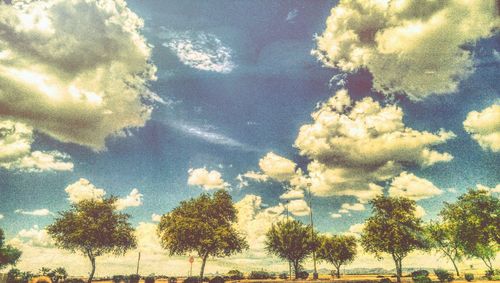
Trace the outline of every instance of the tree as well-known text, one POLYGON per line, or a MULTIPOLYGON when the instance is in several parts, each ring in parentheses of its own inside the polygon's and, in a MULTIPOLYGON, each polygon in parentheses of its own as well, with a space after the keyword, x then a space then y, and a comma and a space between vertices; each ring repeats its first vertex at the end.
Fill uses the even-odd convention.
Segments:
POLYGON ((401 282, 402 270, 402 261, 412 250, 426 248, 427 244, 423 236, 422 220, 415 216, 416 203, 412 200, 400 197, 392 198, 394 197, 379 196, 371 201, 372 209, 372 216, 366 220, 361 239, 361 244, 367 252, 375 253, 376 257, 381 258, 381 253, 387 253, 391 255, 395 263, 397 274, 397 282, 401 282))
POLYGON ((336 274, 337 278, 340 278, 340 270, 341 266, 349 263, 353 261, 356 255, 357 251, 357 245, 356 240, 354 236, 335 235, 333 236, 324 236, 320 237, 320 245, 317 254, 318 259, 323 260, 334 265, 336 269, 336 274))
POLYGON ((312 235, 310 226, 306 226, 297 220, 283 220, 273 225, 270 230, 266 234, 266 239, 265 243, 266 249, 269 254, 273 254, 292 263, 296 279, 298 279, 302 261, 310 255, 317 246, 317 243, 312 239, 317 239, 316 235, 312 235))
POLYGON ((452 204, 446 203, 444 208, 440 213, 443 219, 451 228, 460 240, 460 248, 466 256, 480 258, 485 264, 491 273, 495 271, 492 263, 499 249, 500 241, 500 202, 498 198, 491 195, 488 191, 482 190, 470 190, 458 198, 457 202, 452 204))
POLYGON ((61 212, 55 222, 47 227, 48 234, 54 239, 56 246, 74 252, 81 252, 90 259, 91 267, 88 282, 91 283, 95 272, 96 265, 95 261, 98 256, 109 253, 117 255, 123 255, 127 251, 136 247, 136 239, 134 235, 134 229, 128 221, 130 215, 117 212, 116 207, 116 197, 111 197, 103 200, 84 200, 72 205, 70 210, 61 212))
POLYGON ((215 192, 212 197, 208 194, 203 194, 196 198, 181 202, 180 205, 167 214, 163 215, 158 226, 157 231, 160 238, 160 242, 163 248, 169 251, 170 255, 183 255, 195 251, 202 260, 200 274, 200 278, 203 278, 204 270, 208 257, 225 257, 244 250, 249 247, 243 237, 237 232, 233 225, 237 220, 237 215, 230 195, 224 190, 220 190, 215 192))
POLYGON ((448 223, 430 222, 425 228, 426 236, 431 248, 439 251, 451 261, 455 269, 457 276, 460 276, 459 270, 456 263, 461 261, 463 254, 460 248, 461 239, 459 238, 457 233, 452 228, 448 223))
POLYGON ((9 265, 15 265, 21 256, 21 251, 15 248, 10 245, 6 245, 4 241, 5 241, 4 231, 0 228, 0 270, 4 268, 9 265))
POLYGON ((65 268, 63 267, 59 267, 52 270, 48 273, 48 275, 52 280, 52 282, 57 283, 61 281, 63 281, 67 278, 68 274, 65 268))

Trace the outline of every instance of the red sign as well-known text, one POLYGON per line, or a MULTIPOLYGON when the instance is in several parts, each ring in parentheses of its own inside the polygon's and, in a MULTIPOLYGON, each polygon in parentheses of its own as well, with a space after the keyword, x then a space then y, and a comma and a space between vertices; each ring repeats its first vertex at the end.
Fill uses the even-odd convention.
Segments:
POLYGON ((194 262, 194 257, 192 256, 189 257, 189 262, 192 263, 194 262))

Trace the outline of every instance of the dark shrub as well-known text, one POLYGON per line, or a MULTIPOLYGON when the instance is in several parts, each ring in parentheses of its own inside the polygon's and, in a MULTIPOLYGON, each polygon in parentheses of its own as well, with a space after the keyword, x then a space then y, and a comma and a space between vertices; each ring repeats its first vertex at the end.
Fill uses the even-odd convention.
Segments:
POLYGON ((392 283, 392 281, 388 278, 383 278, 378 282, 381 283, 392 283))
POLYGON ((155 276, 151 275, 148 276, 144 278, 145 282, 146 283, 155 283, 155 276))
POLYGON ((249 279, 270 279, 271 277, 271 276, 268 272, 264 271, 252 271, 249 276, 249 279))
MULTIPOLYGON (((177 282, 177 278, 175 277, 169 277, 168 280, 169 283, 176 283, 177 282)), ((198 278, 197 276, 196 278, 198 278)))
MULTIPOLYGON (((200 281, 199 277, 189 277, 185 279, 184 282, 185 283, 200 283, 200 281)), ((170 282, 170 279, 169 280, 170 282)))
POLYGON ((412 272, 411 275, 413 282, 418 283, 429 283, 433 282, 431 280, 428 276, 429 276, 429 272, 426 270, 419 270, 412 272))
POLYGON ((141 278, 138 274, 131 274, 133 275, 129 275, 128 278, 129 281, 127 282, 132 283, 139 283, 139 282, 141 278))
POLYGON ((71 278, 67 279, 63 282, 68 283, 84 283, 86 282, 82 279, 76 278, 71 278))
POLYGON ((209 283, 223 283, 225 282, 224 278, 220 276, 217 276, 209 280, 209 283))
POLYGON ((306 271, 300 271, 298 274, 298 278, 301 279, 307 279, 309 277, 309 273, 306 271))
POLYGON ((485 272, 485 276, 488 280, 492 280, 492 279, 494 275, 494 271, 490 270, 488 270, 485 272))
POLYGON ((280 275, 279 273, 279 278, 282 279, 288 279, 288 273, 281 273, 280 275))
POLYGON ((474 280, 474 274, 470 273, 465 273, 465 274, 464 276, 466 281, 470 282, 474 280))
POLYGON ((452 282, 454 279, 454 275, 446 270, 442 269, 435 269, 434 272, 438 279, 441 283, 448 282, 452 282))
POLYGON ((244 277, 243 273, 238 270, 230 270, 227 274, 228 277, 232 280, 240 280, 244 279, 244 277))
POLYGON ((114 275, 112 276, 112 280, 114 283, 118 283, 127 282, 127 277, 123 275, 114 275))

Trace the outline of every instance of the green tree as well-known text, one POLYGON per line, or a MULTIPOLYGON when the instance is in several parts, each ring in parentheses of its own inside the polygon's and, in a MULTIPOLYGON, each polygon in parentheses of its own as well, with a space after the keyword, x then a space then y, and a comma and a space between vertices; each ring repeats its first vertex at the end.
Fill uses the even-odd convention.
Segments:
POLYGON ((494 272, 493 261, 499 249, 500 241, 500 200, 485 190, 469 190, 468 192, 460 196, 456 202, 451 204, 446 203, 440 214, 444 222, 448 223, 459 239, 460 248, 466 256, 480 258, 485 264, 490 272, 494 272))
POLYGON ((456 264, 462 260, 463 254, 460 248, 460 244, 461 240, 458 235, 452 227, 448 223, 444 222, 431 222, 425 226, 425 233, 431 248, 438 251, 448 258, 452 263, 455 269, 457 276, 460 276, 459 270, 456 264))
POLYGON ((317 254, 318 259, 323 260, 334 265, 336 269, 336 274, 337 278, 340 278, 340 270, 341 266, 352 262, 356 256, 357 250, 357 245, 356 240, 354 236, 335 235, 333 236, 324 236, 320 237, 320 245, 318 249, 317 254))
POLYGON ((5 245, 5 239, 4 232, 1 228, 0 231, 0 270, 4 268, 9 265, 15 265, 21 256, 21 251, 15 248, 10 245, 5 245))
POLYGON ((91 267, 88 282, 91 283, 95 272, 96 264, 96 257, 109 253, 117 255, 123 255, 127 251, 136 247, 136 239, 134 235, 134 229, 128 221, 130 215, 117 212, 116 207, 116 198, 112 197, 102 200, 84 200, 72 205, 70 210, 61 212, 55 222, 47 227, 48 234, 54 239, 56 246, 74 252, 81 252, 90 259, 91 267))
POLYGON ((426 248, 427 246, 423 233, 422 220, 415 216, 416 203, 412 200, 400 197, 392 198, 394 197, 379 196, 371 201, 372 209, 372 216, 366 220, 361 239, 361 244, 367 252, 373 253, 380 259, 382 253, 387 253, 391 255, 395 263, 397 274, 397 282, 401 282, 402 270, 402 261, 412 250, 426 248))
POLYGON ((234 224, 237 220, 236 210, 233 204, 231 196, 224 190, 220 190, 215 192, 212 197, 208 194, 203 194, 196 198, 181 202, 180 205, 167 214, 163 215, 157 229, 161 244, 163 248, 169 251, 170 255, 183 255, 195 251, 202 260, 200 274, 200 278, 203 278, 206 262, 209 256, 216 257, 225 257, 242 251, 248 248, 246 241, 234 228, 234 224))
POLYGON ((318 239, 317 235, 312 235, 310 226, 307 226, 296 220, 283 220, 273 225, 270 230, 266 234, 266 242, 265 240, 266 249, 269 254, 273 254, 292 263, 296 279, 298 279, 302 261, 310 255, 318 245, 313 239, 318 239))

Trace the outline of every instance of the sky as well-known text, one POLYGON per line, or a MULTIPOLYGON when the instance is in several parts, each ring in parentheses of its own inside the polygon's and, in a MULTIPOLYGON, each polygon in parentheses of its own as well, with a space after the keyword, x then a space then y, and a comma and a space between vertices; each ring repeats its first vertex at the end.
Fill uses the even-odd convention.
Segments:
MULTIPOLYGON (((341 1, 270 1, 50 0, 42 1, 8 1, 0 6, 0 225, 5 231, 9 242, 23 250, 19 268, 36 271, 43 266, 66 266, 70 274, 85 275, 89 267, 86 258, 57 249, 44 229, 62 211, 78 200, 117 195, 118 209, 131 215, 130 221, 136 229, 140 248, 122 257, 99 257, 96 276, 134 273, 137 251, 142 251, 142 273, 184 275, 188 267, 187 257, 170 257, 159 247, 154 228, 160 215, 172 210, 179 202, 216 189, 229 190, 239 214, 238 229, 247 236, 251 249, 227 259, 213 259, 207 266, 208 273, 236 268, 246 271, 258 269, 285 270, 287 265, 263 251, 263 236, 272 223, 284 217, 286 209, 303 223, 309 223, 309 190, 312 196, 315 227, 322 233, 358 235, 370 211, 369 200, 378 195, 405 196, 417 201, 417 214, 426 221, 436 219, 444 202, 452 202, 469 189, 483 189, 498 197, 500 178, 500 86, 498 82, 500 67, 500 23, 494 1, 481 0, 469 6, 457 0, 417 4, 411 1, 341 1)), ((449 262, 437 256, 414 253, 405 260, 407 266, 449 266, 449 262)), ((393 267, 388 257, 381 261, 363 252, 350 267, 393 267)), ((480 263, 470 259, 463 266, 480 263)))

